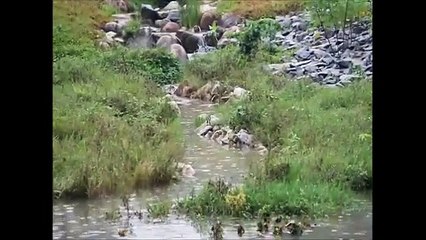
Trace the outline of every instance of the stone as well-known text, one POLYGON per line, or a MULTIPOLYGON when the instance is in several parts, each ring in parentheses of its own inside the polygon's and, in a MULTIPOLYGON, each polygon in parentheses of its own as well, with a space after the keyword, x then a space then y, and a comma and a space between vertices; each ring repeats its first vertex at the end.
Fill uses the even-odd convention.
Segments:
POLYGON ((207 12, 203 13, 200 21, 200 25, 199 25, 201 29, 202 30, 206 31, 210 30, 210 26, 212 26, 213 22, 218 19, 217 18, 216 14, 212 12, 207 12))
POLYGON ((155 11, 151 5, 147 4, 141 4, 141 6, 140 15, 143 20, 148 20, 152 22, 152 24, 156 22, 155 21, 162 18, 157 11, 155 11))
POLYGON ((324 56, 326 57, 321 58, 321 61, 325 63, 326 65, 330 65, 331 64, 335 62, 333 61, 335 61, 333 57, 329 56, 324 56))
POLYGON ((180 29, 180 25, 178 23, 172 22, 167 22, 162 29, 163 32, 176 32, 180 29))
POLYGON ((317 71, 317 66, 316 66, 312 64, 307 64, 309 65, 304 66, 305 71, 308 73, 313 73, 317 71))
POLYGON ((340 68, 348 68, 352 66, 352 60, 348 58, 342 60, 339 60, 337 63, 340 68))
POLYGON ((235 38, 222 38, 218 41, 217 46, 219 49, 231 44, 238 44, 238 40, 235 38))
POLYGON ((218 21, 218 25, 224 28, 229 28, 233 26, 237 26, 238 24, 242 23, 242 18, 238 15, 231 13, 226 13, 228 14, 224 14, 220 20, 218 21))
POLYGON ((296 35, 296 40, 300 42, 304 40, 304 39, 307 35, 307 33, 306 32, 302 32, 302 33, 296 35))
POLYGON ((302 48, 303 49, 299 49, 295 54, 296 58, 298 58, 300 60, 306 60, 311 58, 311 54, 314 53, 310 50, 302 48))
POLYGON ((167 16, 166 19, 167 19, 173 22, 179 23, 181 19, 180 13, 181 12, 177 10, 177 12, 175 9, 174 11, 170 11, 167 16))
POLYGON ((186 52, 182 45, 175 43, 174 43, 170 45, 170 51, 174 57, 175 56, 178 60, 179 59, 180 62, 184 63, 188 61, 188 57, 186 52))
POLYGON ((354 79, 361 77, 358 75, 352 74, 354 75, 350 75, 344 74, 346 75, 341 75, 339 78, 340 82, 349 82, 347 81, 351 82, 354 79))
POLYGON ((279 20, 278 21, 278 22, 281 26, 283 28, 289 28, 291 25, 291 19, 287 17, 284 17, 279 20))
POLYGON ((205 136, 208 132, 213 130, 213 127, 209 125, 206 126, 200 130, 199 134, 201 135, 199 136, 205 136))
POLYGON ((308 64, 312 62, 312 60, 308 60, 304 61, 300 61, 295 63, 290 63, 290 67, 297 67, 302 66, 308 64))
POLYGON ((293 28, 299 31, 306 31, 308 26, 307 25, 305 22, 294 22, 293 24, 292 22, 292 26, 291 24, 292 28, 293 28))
POLYGON ((248 146, 252 146, 253 142, 253 136, 242 129, 236 134, 239 139, 240 139, 242 143, 248 146))
POLYGON ((164 8, 161 9, 165 11, 175 10, 179 10, 179 5, 178 1, 173 1, 169 2, 164 8))
POLYGON ((327 57, 331 57, 331 55, 327 52, 323 50, 319 49, 312 49, 313 53, 314 54, 316 58, 320 59, 323 58, 327 56, 327 57))

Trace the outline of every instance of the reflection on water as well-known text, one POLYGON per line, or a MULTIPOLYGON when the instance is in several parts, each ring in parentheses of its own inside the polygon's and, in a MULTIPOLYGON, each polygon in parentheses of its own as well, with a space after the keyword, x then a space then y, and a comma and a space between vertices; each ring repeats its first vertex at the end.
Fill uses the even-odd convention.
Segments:
MULTIPOLYGON (((144 209, 148 202, 156 200, 175 199, 188 194, 194 189, 199 191, 205 182, 214 177, 224 177, 232 183, 240 183, 244 173, 245 175, 252 161, 261 157, 256 153, 252 152, 242 153, 219 145, 197 136, 194 130, 194 118, 201 113, 209 112, 213 109, 210 104, 201 104, 195 101, 182 105, 182 124, 185 130, 185 143, 186 149, 183 161, 192 165, 196 172, 195 177, 185 178, 180 182, 170 186, 154 188, 150 190, 138 191, 129 203, 134 210, 144 209)), ((127 219, 120 222, 109 222, 105 220, 105 212, 120 206, 122 200, 116 199, 99 199, 95 200, 63 201, 55 201, 53 208, 53 239, 104 239, 119 238, 117 229, 128 224, 127 219)), ((305 232, 299 239, 372 239, 372 221, 371 202, 368 202, 366 210, 356 213, 343 213, 339 216, 332 216, 328 219, 321 221, 320 225, 311 232, 305 232)), ((208 222, 199 223, 195 224, 181 216, 172 215, 165 223, 151 223, 145 218, 140 220, 135 216, 128 221, 133 225, 133 232, 126 237, 126 239, 205 239, 209 237, 208 231, 209 227, 208 222)), ((224 239, 233 239, 238 238, 235 225, 236 220, 229 219, 224 221, 224 239)), ((256 223, 244 221, 244 225, 246 232, 242 239, 251 239, 260 238, 256 233, 256 223)), ((292 236, 288 235, 283 237, 292 240, 292 236)), ((261 238, 273 238, 271 234, 261 238)), ((123 206, 119 208, 124 212, 123 206)))

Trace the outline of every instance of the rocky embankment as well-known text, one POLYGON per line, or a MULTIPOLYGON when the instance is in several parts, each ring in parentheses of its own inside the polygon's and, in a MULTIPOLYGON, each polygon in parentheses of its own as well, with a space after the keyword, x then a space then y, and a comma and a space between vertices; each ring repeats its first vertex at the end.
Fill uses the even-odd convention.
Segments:
MULTIPOLYGON (((104 36, 99 43, 100 47, 107 48, 120 44, 132 48, 164 48, 168 50, 183 62, 189 61, 189 56, 195 53, 211 51, 220 47, 236 41, 227 39, 230 33, 238 31, 242 25, 242 18, 234 14, 228 14, 220 15, 216 13, 216 3, 205 3, 200 6, 200 10, 202 14, 199 24, 189 29, 182 27, 180 7, 177 1, 171 1, 168 5, 161 9, 154 9, 150 4, 142 4, 138 12, 134 13, 125 13, 113 15, 114 20, 105 24, 102 28, 104 36), (138 21, 141 20, 141 27, 133 32, 128 31, 132 21, 138 21), (209 29, 215 21, 218 25, 218 30, 214 32, 209 29)), ((131 9, 123 7, 119 4, 113 5, 122 7, 118 9, 131 9)))
MULTIPOLYGON (((312 27, 311 15, 307 12, 294 13, 284 16, 278 16, 274 19, 280 24, 282 28, 271 42, 277 46, 294 53, 291 58, 283 57, 282 63, 265 65, 265 70, 275 75, 284 75, 288 77, 301 78, 309 77, 317 84, 333 87, 344 86, 361 77, 368 77, 372 75, 372 23, 366 20, 347 24, 345 31, 341 29, 333 30, 324 30, 320 28, 312 27)), ((221 15, 216 12, 216 2, 202 4, 200 8, 202 15, 199 24, 190 29, 181 26, 181 20, 180 7, 177 1, 172 1, 162 9, 155 9, 150 5, 142 4, 137 13, 129 13, 113 15, 114 21, 105 24, 103 29, 105 36, 99 44, 106 48, 117 44, 121 44, 134 48, 148 48, 161 47, 167 49, 183 62, 187 61, 195 54, 201 54, 231 44, 238 44, 238 40, 232 37, 232 33, 239 32, 244 25, 243 17, 230 13, 221 15), (128 34, 125 30, 132 19, 136 19, 139 13, 143 25, 133 34, 128 34), (216 21, 218 28, 213 32, 210 28, 216 21)), ((122 0, 109 0, 109 2, 116 2, 115 7, 129 11, 130 7, 125 7, 126 2, 122 0)))
POLYGON ((322 85, 335 86, 343 86, 360 77, 371 76, 373 71, 372 62, 373 57, 372 52, 372 33, 371 22, 365 21, 354 22, 343 31, 342 29, 333 31, 314 28, 309 28, 310 18, 309 13, 301 13, 282 17, 277 15, 276 19, 282 27, 282 31, 277 34, 274 43, 288 50, 294 49, 293 59, 287 60, 281 64, 271 64, 264 67, 275 75, 287 75, 300 78, 308 76, 314 81, 322 85))

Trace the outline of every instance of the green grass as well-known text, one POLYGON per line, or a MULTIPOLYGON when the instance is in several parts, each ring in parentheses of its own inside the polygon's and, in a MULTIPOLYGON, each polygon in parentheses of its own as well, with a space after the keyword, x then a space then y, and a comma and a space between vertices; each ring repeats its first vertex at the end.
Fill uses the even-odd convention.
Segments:
POLYGON ((187 0, 186 3, 186 9, 182 8, 181 11, 182 21, 182 25, 188 28, 192 28, 196 25, 198 25, 201 18, 200 4, 200 0, 187 0))
POLYGON ((86 1, 77 5, 55 0, 54 5, 54 51, 55 59, 53 69, 53 191, 62 197, 94 197, 118 193, 125 193, 135 188, 169 183, 175 174, 177 161, 183 156, 182 131, 177 115, 163 98, 163 94, 157 84, 170 83, 179 80, 181 73, 179 62, 169 54, 160 50, 136 51, 127 51, 122 48, 114 48, 105 52, 96 48, 95 37, 98 21, 102 19, 108 20, 105 16, 103 5, 95 1, 86 1), (78 11, 80 17, 74 17, 78 11), (89 16, 100 16, 93 19, 89 16))
POLYGON ((188 196, 179 202, 180 210, 193 216, 201 215, 202 216, 221 216, 225 215, 237 217, 254 218, 267 214, 277 215, 281 214, 290 216, 297 215, 304 215, 320 217, 328 213, 333 212, 352 205, 352 197, 354 196, 343 187, 336 185, 314 184, 303 181, 274 181, 261 184, 248 183, 242 187, 235 187, 230 185, 226 185, 222 178, 217 181, 211 181, 203 188, 202 192, 194 196, 188 196))
POLYGON ((219 0, 217 7, 218 12, 222 13, 226 13, 231 12, 241 15, 248 19, 258 19, 264 17, 273 17, 277 15, 284 15, 290 12, 300 10, 304 7, 303 1, 299 0, 275 1, 277 0, 245 0, 235 1, 219 0))

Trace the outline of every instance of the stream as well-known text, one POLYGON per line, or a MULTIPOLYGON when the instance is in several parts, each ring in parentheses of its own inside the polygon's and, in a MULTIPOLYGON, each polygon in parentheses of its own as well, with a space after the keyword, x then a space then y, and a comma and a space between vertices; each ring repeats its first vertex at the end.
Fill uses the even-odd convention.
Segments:
MULTIPOLYGON (((196 172, 193 177, 184 178, 179 182, 169 186, 140 191, 133 195, 129 203, 135 210, 144 209, 147 203, 163 200, 180 198, 191 193, 193 189, 197 192, 210 178, 223 177, 228 181, 235 184, 241 183, 251 164, 260 157, 257 152, 242 152, 225 147, 200 137, 195 133, 194 120, 199 114, 213 112, 213 106, 196 100, 179 99, 182 115, 181 119, 184 130, 185 144, 185 154, 183 162, 192 165, 196 172)), ((81 200, 55 200, 53 206, 53 239, 113 239, 117 238, 126 239, 207 239, 209 235, 209 225, 205 223, 196 223, 173 213, 164 223, 154 223, 135 217, 129 220, 133 225, 133 232, 125 237, 119 237, 117 231, 123 223, 112 223, 105 220, 105 212, 120 206, 120 211, 125 212, 120 198, 113 198, 109 199, 81 200)), ((365 208, 361 211, 350 213, 340 213, 318 222, 318 226, 311 232, 306 231, 301 237, 293 237, 298 239, 372 239, 372 207, 371 196, 363 197, 360 201, 365 208)), ((225 239, 238 239, 236 228, 237 219, 222 219, 225 239)), ((259 237, 256 232, 256 221, 244 221, 245 233, 242 239, 257 239, 268 238, 273 239, 273 235, 259 237)), ((283 235, 287 239, 293 239, 291 235, 283 235)))

